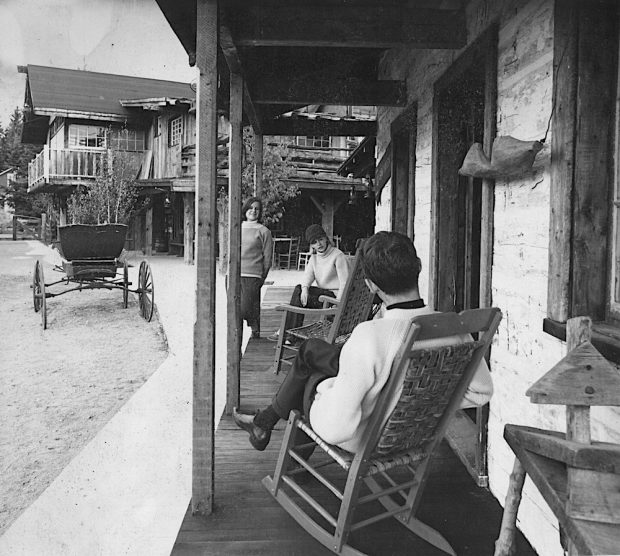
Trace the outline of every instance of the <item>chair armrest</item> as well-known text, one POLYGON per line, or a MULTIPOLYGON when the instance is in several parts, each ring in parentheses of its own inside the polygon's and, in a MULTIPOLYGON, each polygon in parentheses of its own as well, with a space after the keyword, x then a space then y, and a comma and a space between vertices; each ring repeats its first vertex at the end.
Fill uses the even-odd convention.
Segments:
POLYGON ((294 306, 286 304, 274 307, 276 311, 284 311, 298 314, 311 315, 336 315, 336 307, 328 308, 316 309, 301 307, 294 306))
POLYGON ((328 304, 336 305, 336 306, 340 303, 340 299, 325 295, 320 295, 322 296, 319 296, 318 300, 323 303, 323 308, 328 308, 328 304))

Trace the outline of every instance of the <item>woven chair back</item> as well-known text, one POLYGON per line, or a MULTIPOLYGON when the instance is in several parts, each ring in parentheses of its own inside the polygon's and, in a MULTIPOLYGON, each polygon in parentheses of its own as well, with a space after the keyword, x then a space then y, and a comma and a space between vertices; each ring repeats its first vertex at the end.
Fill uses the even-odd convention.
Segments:
POLYGON ((475 341, 433 348, 413 350, 409 352, 407 366, 401 394, 381 433, 374 451, 374 457, 383 457, 413 450, 422 451, 436 438, 441 421, 452 399, 454 393, 470 363, 473 353, 482 343, 475 341))
POLYGON ((336 314, 328 336, 327 341, 331 343, 339 343, 337 339, 348 337, 356 326, 362 322, 368 319, 373 301, 374 295, 368 288, 365 282, 365 275, 361 259, 361 253, 359 249, 354 259, 350 271, 350 275, 341 297, 340 309, 336 314))

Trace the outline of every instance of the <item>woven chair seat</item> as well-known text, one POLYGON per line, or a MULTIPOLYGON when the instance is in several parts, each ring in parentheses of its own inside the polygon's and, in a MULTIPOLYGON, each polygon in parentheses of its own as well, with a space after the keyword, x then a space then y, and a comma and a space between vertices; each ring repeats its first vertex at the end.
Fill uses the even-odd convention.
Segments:
MULTIPOLYGON (((377 473, 384 472, 390 469, 420 461, 426 457, 426 452, 417 452, 412 451, 396 454, 392 454, 388 457, 384 457, 374 454, 368 461, 368 468, 363 476, 371 476, 377 473)), ((337 446, 327 443, 318 435, 313 430, 306 421, 302 419, 297 424, 298 428, 304 432, 324 451, 345 470, 349 470, 355 455, 337 446)))

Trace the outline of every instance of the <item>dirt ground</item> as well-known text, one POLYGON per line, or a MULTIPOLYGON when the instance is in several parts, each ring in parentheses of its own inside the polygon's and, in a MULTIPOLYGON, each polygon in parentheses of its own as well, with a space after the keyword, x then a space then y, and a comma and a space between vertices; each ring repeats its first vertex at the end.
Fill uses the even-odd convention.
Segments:
MULTIPOLYGON (((41 493, 71 460, 163 362, 167 355, 166 340, 156 316, 149 324, 140 316, 136 294, 130 294, 128 309, 122 308, 122 290, 95 290, 70 293, 48 300, 48 330, 42 329, 40 316, 33 311, 30 273, 8 273, 4 260, 0 263, 0 535, 41 493)), ((45 267, 46 284, 63 276, 45 267)), ((61 291, 57 285, 52 291, 61 291)))

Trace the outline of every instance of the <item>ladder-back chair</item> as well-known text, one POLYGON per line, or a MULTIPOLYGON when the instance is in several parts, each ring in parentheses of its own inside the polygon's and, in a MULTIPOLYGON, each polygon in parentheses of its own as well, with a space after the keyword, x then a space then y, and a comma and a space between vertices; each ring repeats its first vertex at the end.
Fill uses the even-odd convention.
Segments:
POLYGON ((429 463, 491 342, 501 319, 501 312, 496 308, 470 310, 459 313, 438 313, 414 318, 392 367, 390 378, 381 393, 375 409, 363 434, 361 451, 353 454, 325 442, 312 429, 308 421, 296 411, 291 412, 273 477, 267 475, 262 483, 286 511, 309 533, 334 553, 350 555, 364 554, 347 543, 349 533, 389 517, 394 517, 416 535, 449 554, 455 554, 447 540, 439 532, 415 518, 429 470, 429 463), (319 488, 336 497, 340 504, 337 512, 327 510, 334 504, 323 505, 316 495, 319 488), (369 518, 370 506, 361 521, 355 509, 377 499, 383 507, 375 503, 378 512, 369 518), (296 438, 300 430, 313 441, 297 446, 296 438), (303 456, 314 447, 321 448, 309 461, 303 456), (309 474, 317 481, 299 480, 300 473, 309 474))
POLYGON ((359 250, 351 265, 349 276, 339 300, 326 296, 320 298, 323 303, 323 309, 313 309, 288 305, 279 306, 275 309, 283 313, 278 340, 275 351, 274 372, 279 373, 283 364, 290 366, 298 351, 298 344, 305 339, 314 338, 321 338, 332 344, 343 344, 357 325, 372 316, 374 297, 366 285, 364 272, 361 259, 361 250, 359 250), (301 327, 286 329, 287 313, 295 313, 319 319, 301 327))
POLYGON ((276 253, 277 260, 275 265, 279 268, 285 268, 289 270, 292 268, 294 269, 298 263, 299 249, 300 238, 295 237, 291 239, 287 251, 282 253, 276 253))

